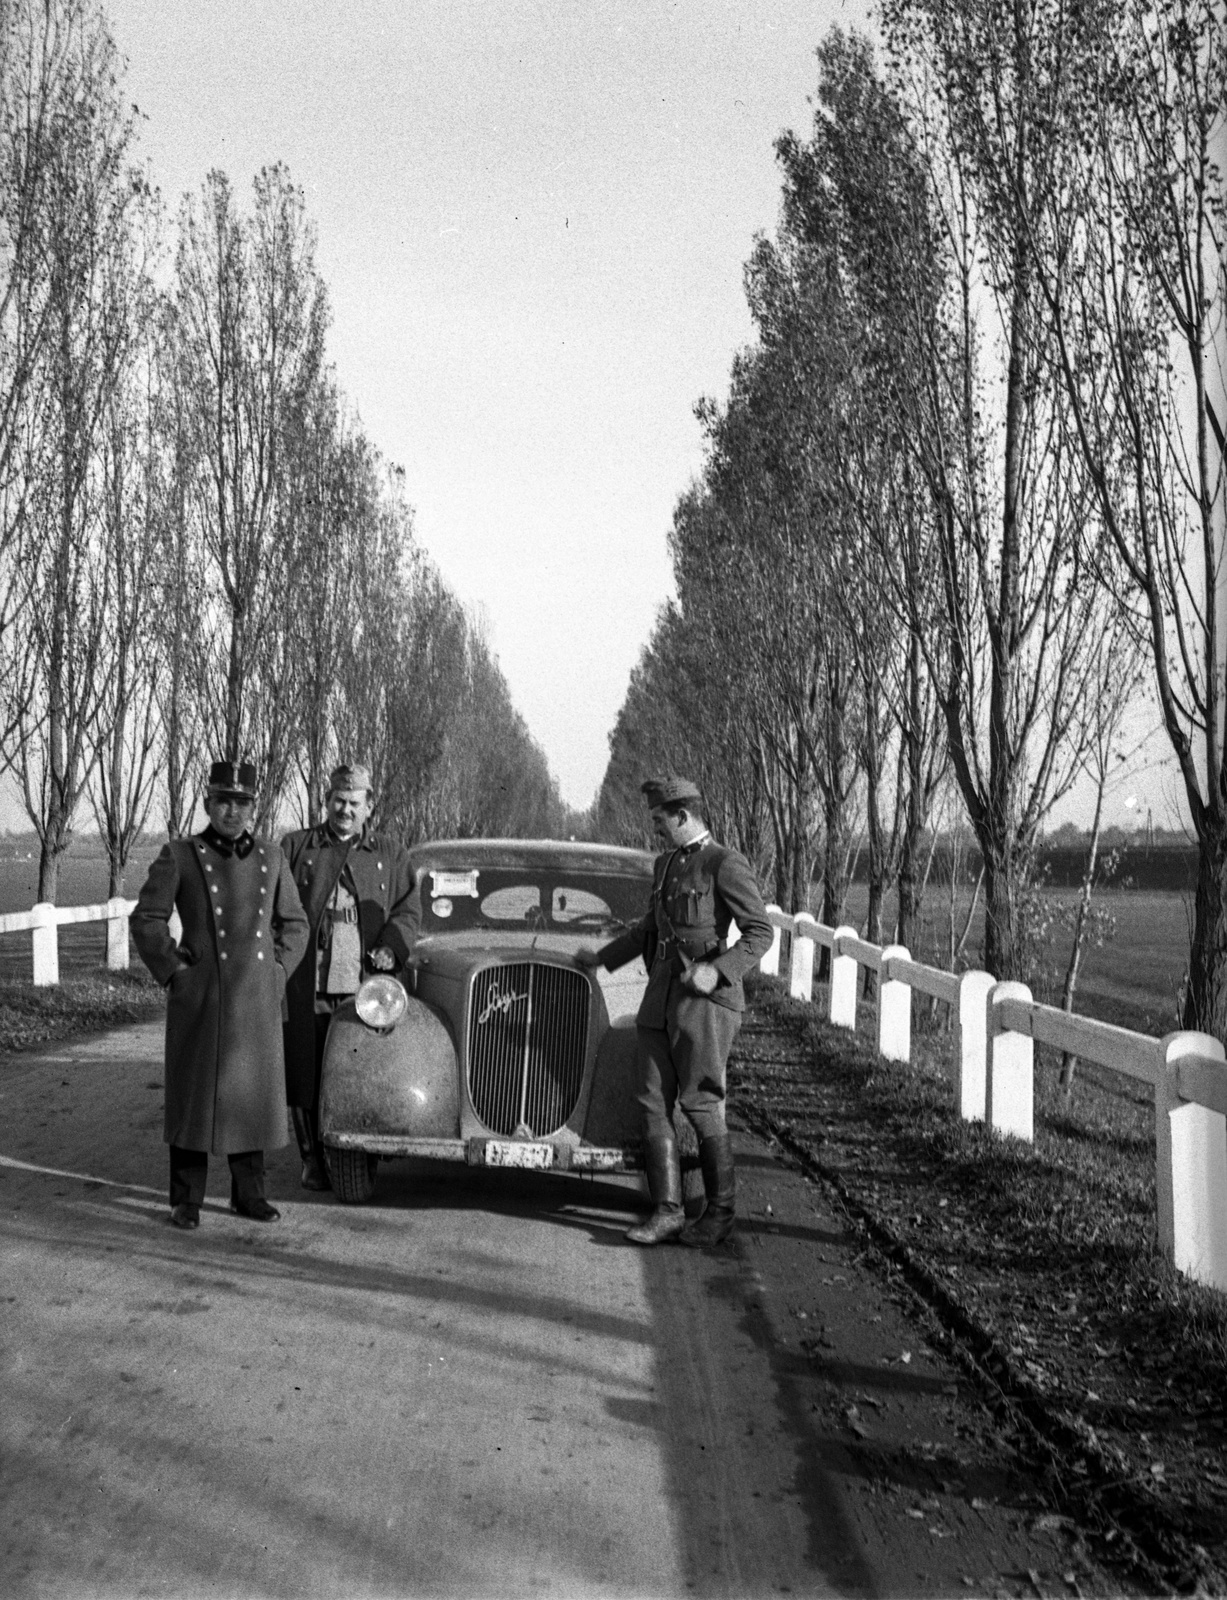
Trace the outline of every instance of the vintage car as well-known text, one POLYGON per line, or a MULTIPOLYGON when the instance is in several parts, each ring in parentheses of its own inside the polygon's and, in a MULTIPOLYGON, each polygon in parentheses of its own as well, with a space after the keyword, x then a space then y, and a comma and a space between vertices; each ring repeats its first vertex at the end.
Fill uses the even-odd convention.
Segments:
POLYGON ((415 1156, 481 1165, 592 1173, 632 1172, 643 1167, 636 1091, 634 1018, 647 978, 640 959, 613 973, 584 969, 574 958, 581 945, 600 945, 644 915, 652 884, 652 856, 644 851, 584 843, 508 840, 453 840, 420 845, 410 853, 422 896, 422 931, 405 982, 376 974, 334 1015, 325 1048, 319 1122, 334 1192, 345 1203, 370 1199, 380 1159, 415 1156))

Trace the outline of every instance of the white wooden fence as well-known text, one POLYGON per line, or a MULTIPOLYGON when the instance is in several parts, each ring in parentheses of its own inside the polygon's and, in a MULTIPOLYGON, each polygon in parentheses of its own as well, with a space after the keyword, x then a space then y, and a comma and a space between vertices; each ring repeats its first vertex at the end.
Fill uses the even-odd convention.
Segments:
POLYGON ((129 965, 129 916, 136 904, 135 900, 114 898, 102 904, 62 907, 46 902, 36 903, 30 911, 0 915, 0 933, 30 931, 32 935, 33 984, 37 986, 57 985, 59 981, 58 926, 71 923, 106 921, 107 927, 107 967, 111 970, 126 970, 129 965))
POLYGON ((767 908, 776 935, 760 966, 765 973, 779 975, 783 931, 791 935, 789 983, 792 997, 811 1001, 815 949, 830 950, 829 1020, 837 1026, 856 1029, 860 967, 877 973, 876 1026, 878 1051, 889 1060, 909 1061, 913 991, 948 1003, 958 1023, 953 1092, 960 1115, 1026 1141, 1033 1140, 1034 1044, 1039 1042, 1150 1084, 1155 1103, 1158 1233, 1161 1246, 1183 1273, 1227 1292, 1227 1060, 1222 1042, 1200 1032, 1174 1032, 1160 1040, 1035 1002, 1027 986, 975 971, 955 975, 914 961, 902 945, 880 947, 862 940, 852 927, 829 928, 803 912, 792 918, 774 906, 767 908))

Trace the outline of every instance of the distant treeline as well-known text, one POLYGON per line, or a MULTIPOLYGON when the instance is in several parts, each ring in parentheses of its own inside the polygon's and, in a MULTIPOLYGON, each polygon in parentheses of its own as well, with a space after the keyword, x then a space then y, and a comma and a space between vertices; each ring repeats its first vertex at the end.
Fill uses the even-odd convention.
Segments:
MULTIPOLYGON (((1198 853, 1195 845, 1183 842, 1148 843, 1144 841, 1101 847, 1096 864, 1095 887, 1101 889, 1193 892, 1196 886, 1198 853)), ((1030 880, 1038 887, 1077 888, 1083 881, 1087 853, 1085 844, 1040 844, 1030 880)), ((958 883, 974 885, 981 872, 982 860, 978 847, 964 844, 953 850, 949 840, 939 839, 933 852, 929 883, 949 884, 952 854, 958 883)), ((858 883, 868 882, 868 857, 863 851, 854 864, 853 880, 858 883)))

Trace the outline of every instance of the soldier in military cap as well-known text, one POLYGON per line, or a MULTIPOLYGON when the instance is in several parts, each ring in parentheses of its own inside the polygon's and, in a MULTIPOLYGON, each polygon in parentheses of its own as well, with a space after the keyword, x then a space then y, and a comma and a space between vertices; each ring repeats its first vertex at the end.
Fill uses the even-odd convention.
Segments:
POLYGON ((674 1237, 695 1246, 721 1243, 733 1226, 736 1175, 725 1119, 726 1063, 744 1011, 743 975, 756 965, 771 943, 772 931, 750 864, 738 852, 715 843, 707 827, 699 788, 689 780, 670 776, 642 784, 657 837, 666 849, 656 860, 651 898, 643 921, 602 948, 579 951, 582 964, 616 969, 639 955, 649 964, 649 980, 636 1020, 648 1185, 654 1209, 650 1218, 626 1234, 635 1243, 653 1245, 674 1237), (707 1205, 700 1220, 688 1224, 683 1210, 680 1165, 672 1117, 679 1101, 696 1130, 707 1205), (731 945, 727 937, 735 921, 740 935, 731 945))
POLYGON ((285 1033, 286 1091, 303 1160, 302 1185, 320 1191, 331 1187, 319 1135, 318 1110, 324 1047, 332 1014, 371 972, 403 969, 417 937, 421 910, 406 849, 392 839, 368 828, 373 796, 370 771, 364 766, 344 762, 330 773, 325 822, 287 835, 281 842, 310 922, 310 953, 290 983, 285 1033))
POLYGON ((252 834, 257 774, 249 763, 218 761, 210 769, 205 805, 210 824, 196 836, 168 841, 151 867, 130 921, 134 940, 149 970, 168 990, 165 1056, 165 1139, 170 1147, 170 1220, 181 1229, 197 1228, 206 1185, 209 1153, 228 1156, 231 1173, 231 1210, 256 1221, 275 1222, 280 1213, 266 1200, 263 1151, 287 1143, 281 1023, 287 976, 299 964, 307 945, 307 923, 292 876, 274 842, 252 834), (183 928, 178 942, 171 936, 169 921, 177 910, 183 928))

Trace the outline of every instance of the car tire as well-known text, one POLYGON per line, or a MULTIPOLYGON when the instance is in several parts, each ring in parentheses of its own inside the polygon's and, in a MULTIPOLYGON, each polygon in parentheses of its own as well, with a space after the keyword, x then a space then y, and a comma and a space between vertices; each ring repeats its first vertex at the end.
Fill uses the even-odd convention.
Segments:
POLYGON ((361 1150, 335 1148, 325 1146, 325 1158, 333 1190, 339 1200, 347 1204, 367 1203, 374 1195, 378 1156, 361 1150))

